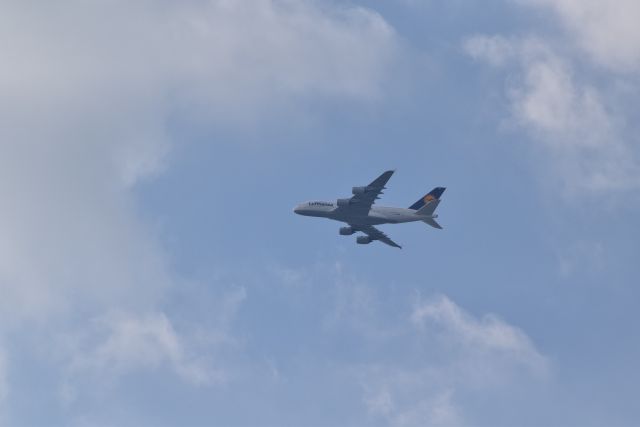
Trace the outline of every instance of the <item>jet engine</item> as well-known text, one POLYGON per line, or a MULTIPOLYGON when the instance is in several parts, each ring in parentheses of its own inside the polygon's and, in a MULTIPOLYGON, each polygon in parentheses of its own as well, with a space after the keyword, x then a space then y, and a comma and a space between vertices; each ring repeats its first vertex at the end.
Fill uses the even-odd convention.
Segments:
POLYGON ((339 234, 342 235, 351 235, 356 231, 351 227, 341 227, 339 230, 339 234))
POLYGON ((368 236, 358 236, 356 241, 357 241, 358 244, 367 244, 371 243, 372 239, 368 236))
POLYGON ((357 187, 352 187, 352 194, 357 195, 361 195, 365 193, 369 190, 368 187, 365 187, 359 186, 357 187))
POLYGON ((337 199, 337 206, 340 207, 346 207, 352 204, 352 203, 351 199, 337 199))

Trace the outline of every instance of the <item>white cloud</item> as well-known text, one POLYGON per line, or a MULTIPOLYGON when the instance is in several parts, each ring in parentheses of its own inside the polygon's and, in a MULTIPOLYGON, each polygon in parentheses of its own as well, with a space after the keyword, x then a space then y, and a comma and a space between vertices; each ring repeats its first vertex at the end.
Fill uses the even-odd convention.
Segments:
MULTIPOLYGON (((57 393, 59 400, 72 415, 77 410, 81 414, 93 399, 116 401, 111 396, 128 387, 127 376, 144 373, 158 377, 170 374, 181 381, 192 386, 206 387, 226 384, 236 379, 237 367, 234 360, 242 349, 242 343, 234 337, 233 323, 247 295, 245 288, 238 287, 216 297, 200 295, 212 315, 206 319, 189 319, 185 313, 175 313, 178 320, 172 319, 163 311, 128 312, 114 308, 107 312, 85 320, 85 324, 70 325, 64 330, 46 330, 54 335, 50 343, 45 337, 46 347, 45 351, 50 363, 60 372, 60 382, 57 393)), ((193 303, 194 310, 198 302, 193 303)))
POLYGON ((453 401, 453 390, 441 390, 424 386, 434 379, 416 372, 412 378, 409 373, 403 372, 390 373, 386 372, 382 381, 382 385, 378 385, 379 389, 374 388, 365 391, 364 402, 369 414, 376 417, 381 417, 387 421, 389 425, 397 427, 428 426, 458 426, 465 425, 461 407, 453 401))
POLYGON ((310 1, 193 1, 174 3, 144 1, 133 4, 126 2, 90 3, 77 1, 45 5, 35 2, 12 2, 5 5, 0 21, 0 38, 13 41, 1 51, 0 90, 0 158, 3 217, 0 223, 0 286, 3 290, 4 312, 20 310, 24 315, 39 316, 65 304, 70 292, 117 299, 133 288, 148 299, 171 280, 164 268, 164 255, 146 227, 137 219, 129 189, 139 178, 161 171, 171 139, 165 128, 172 109, 218 120, 248 114, 254 108, 266 113, 274 110, 273 104, 300 96, 332 96, 366 98, 376 95, 393 46, 393 32, 379 16, 363 8, 321 7, 310 1))
POLYGON ((551 139, 555 136, 559 136, 556 143, 589 146, 595 146, 607 143, 606 137, 611 135, 611 120, 606 113, 595 89, 588 87, 576 88, 569 67, 558 58, 549 55, 546 59, 534 62, 529 65, 525 74, 522 88, 513 88, 511 95, 513 102, 514 113, 521 122, 545 134, 551 139))
POLYGON ((107 112, 108 116, 99 119, 132 122, 127 117, 135 111, 135 126, 162 131, 164 117, 174 108, 207 120, 243 120, 267 113, 275 106, 304 97, 312 96, 369 99, 379 94, 389 62, 394 54, 395 37, 391 28, 379 15, 364 8, 326 5, 306 0, 269 0, 207 1, 191 0, 182 2, 128 2, 90 3, 70 0, 66 5, 41 5, 36 2, 14 2, 6 6, 0 24, 1 38, 14 41, 0 55, 3 63, 8 64, 0 73, 0 90, 9 107, 33 114, 39 112, 51 116, 107 112))
POLYGON ((439 393, 432 397, 422 400, 416 405, 403 412, 399 413, 393 421, 393 425, 401 427, 430 425, 435 427, 440 426, 453 426, 464 425, 459 409, 453 401, 453 392, 449 390, 439 393))
POLYGON ((563 57, 548 46, 546 42, 537 38, 511 39, 496 35, 490 36, 479 35, 468 39, 464 44, 466 52, 475 59, 483 60, 493 66, 502 67, 514 64, 520 68, 521 72, 508 88, 514 116, 520 124, 531 129, 555 144, 591 146, 607 143, 606 138, 612 134, 612 121, 605 109, 595 87, 576 84, 573 68, 567 58, 563 57))
POLYGON ((514 387, 521 387, 532 381, 544 381, 549 375, 549 361, 536 348, 528 336, 520 329, 490 314, 475 318, 444 295, 425 300, 420 300, 412 312, 411 321, 414 327, 400 341, 398 336, 390 338, 387 345, 407 347, 402 351, 409 356, 401 358, 402 362, 372 363, 360 368, 358 372, 364 391, 363 403, 372 417, 385 419, 391 426, 414 426, 425 425, 442 426, 465 425, 466 400, 454 398, 458 392, 467 396, 476 393, 485 395, 494 391, 514 387))
POLYGON ((192 341, 181 335, 162 308, 163 299, 177 282, 154 230, 138 216, 132 188, 140 180, 162 172, 174 141, 168 128, 170 119, 217 124, 252 121, 296 104, 301 99, 332 97, 368 102, 379 95, 397 43, 392 30, 380 16, 365 8, 324 4, 311 1, 227 0, 169 2, 143 1, 88 2, 71 0, 54 4, 31 1, 4 2, 0 16, 0 39, 6 41, 0 51, 0 194, 0 235, 0 318, 3 332, 20 337, 23 330, 37 326, 44 340, 80 330, 80 337, 95 331, 102 340, 80 340, 84 363, 74 359, 76 365, 94 366, 125 373, 146 366, 167 365, 189 382, 208 382, 218 377, 193 353, 192 341))
POLYGON ((273 270, 275 276, 282 279, 287 288, 307 293, 308 287, 298 285, 298 281, 309 282, 310 288, 333 289, 330 305, 326 308, 322 331, 323 340, 336 334, 365 349, 365 355, 355 361, 341 361, 333 365, 332 370, 340 372, 341 383, 346 378, 354 378, 362 389, 361 402, 371 420, 370 424, 380 423, 396 426, 451 426, 468 424, 467 420, 477 416, 475 400, 503 394, 514 388, 524 390, 547 381, 551 375, 550 360, 538 350, 529 336, 521 329, 490 313, 476 317, 444 295, 416 299, 412 308, 410 295, 403 297, 394 284, 392 295, 381 296, 381 287, 369 284, 355 276, 341 263, 315 265, 313 271, 279 268, 273 270))
POLYGON ((435 332, 437 337, 455 353, 463 363, 471 362, 474 376, 478 375, 483 381, 490 378, 509 377, 511 372, 522 368, 534 376, 545 376, 548 369, 548 363, 545 357, 540 354, 526 334, 518 328, 510 325, 492 314, 488 314, 479 319, 474 318, 445 296, 439 296, 428 301, 419 303, 413 312, 412 321, 425 332, 435 332))
POLYGON ((640 70, 640 28, 637 24, 640 19, 640 3, 634 0, 618 0, 614 1, 598 0, 518 0, 524 4, 546 8, 552 11, 561 21, 572 38, 580 48, 589 54, 599 65, 613 70, 625 72, 632 72, 640 70))
POLYGON ((514 47, 510 40, 495 34, 494 36, 477 36, 467 39, 464 43, 464 49, 469 55, 475 59, 481 59, 486 61, 493 66, 501 66, 512 59, 515 53, 514 51, 514 47))
POLYGON ((554 179, 560 178, 566 194, 576 194, 614 190, 634 190, 640 187, 640 168, 637 139, 626 124, 626 117, 620 115, 617 106, 623 101, 610 93, 609 87, 590 80, 571 58, 548 40, 537 37, 517 38, 478 35, 465 41, 466 52, 474 58, 484 60, 490 64, 507 70, 507 98, 510 102, 511 112, 510 122, 529 132, 532 139, 542 147, 547 157, 543 169, 546 176, 550 165, 555 169, 554 179))
POLYGON ((167 366, 187 382, 197 385, 204 385, 224 381, 224 372, 211 368, 211 361, 202 360, 196 355, 191 355, 183 339, 176 331, 170 321, 164 313, 149 313, 142 315, 113 312, 92 321, 92 327, 85 331, 79 346, 75 349, 70 367, 72 374, 76 375, 88 372, 112 378, 140 369, 153 370, 167 366))

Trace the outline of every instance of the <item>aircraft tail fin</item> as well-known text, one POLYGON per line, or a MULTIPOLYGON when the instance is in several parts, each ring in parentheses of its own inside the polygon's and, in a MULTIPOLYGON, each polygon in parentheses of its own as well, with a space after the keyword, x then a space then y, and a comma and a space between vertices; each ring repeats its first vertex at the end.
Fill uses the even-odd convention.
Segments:
POLYGON ((421 220, 433 228, 442 229, 442 228, 435 219, 436 218, 435 211, 441 201, 441 197, 445 190, 445 187, 436 187, 426 195, 411 206, 410 209, 416 210, 416 214, 423 216, 425 217, 421 220))
POLYGON ((443 228, 435 219, 430 217, 423 220, 423 222, 424 222, 432 227, 439 229, 441 229, 443 228))
POLYGON ((435 199, 428 202, 422 207, 416 211, 416 214, 430 217, 433 216, 436 209, 440 202, 440 200, 439 199, 435 199))
POLYGON ((442 195, 446 188, 444 187, 436 187, 409 207, 409 209, 418 210, 422 208, 427 204, 432 201, 439 201, 442 195))

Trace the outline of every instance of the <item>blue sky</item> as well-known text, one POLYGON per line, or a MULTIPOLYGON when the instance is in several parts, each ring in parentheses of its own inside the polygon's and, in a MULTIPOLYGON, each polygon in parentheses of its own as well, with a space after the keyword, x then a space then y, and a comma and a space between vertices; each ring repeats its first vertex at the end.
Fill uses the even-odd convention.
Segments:
POLYGON ((429 1, 193 0, 178 2, 9 2, 0 7, 0 35, 10 42, 1 49, 0 108, 2 214, 0 218, 0 425, 167 425, 274 426, 637 425, 640 415, 636 402, 640 342, 637 333, 640 164, 637 132, 640 55, 639 8, 634 1, 507 0, 478 3, 429 1), (397 169, 380 204, 407 207, 434 186, 447 186, 439 211, 443 232, 418 224, 381 227, 404 247, 402 251, 379 244, 356 245, 354 237, 338 236, 339 223, 293 215, 292 207, 303 200, 340 198, 389 169, 397 169))

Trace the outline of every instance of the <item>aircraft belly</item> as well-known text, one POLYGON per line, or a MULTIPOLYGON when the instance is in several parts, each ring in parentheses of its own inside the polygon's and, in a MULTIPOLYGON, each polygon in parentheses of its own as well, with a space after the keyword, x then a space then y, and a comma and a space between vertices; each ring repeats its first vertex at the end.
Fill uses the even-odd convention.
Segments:
POLYGON ((383 218, 374 216, 353 214, 335 214, 331 216, 331 220, 332 219, 356 225, 358 224, 363 225, 378 225, 390 222, 383 218))
POLYGON ((388 221, 383 218, 378 217, 366 216, 354 216, 347 219, 346 221, 352 224, 371 225, 378 225, 387 223, 388 221))
POLYGON ((358 219, 358 220, 357 224, 368 225, 378 225, 387 223, 388 221, 385 220, 380 218, 370 217, 365 217, 358 219))

